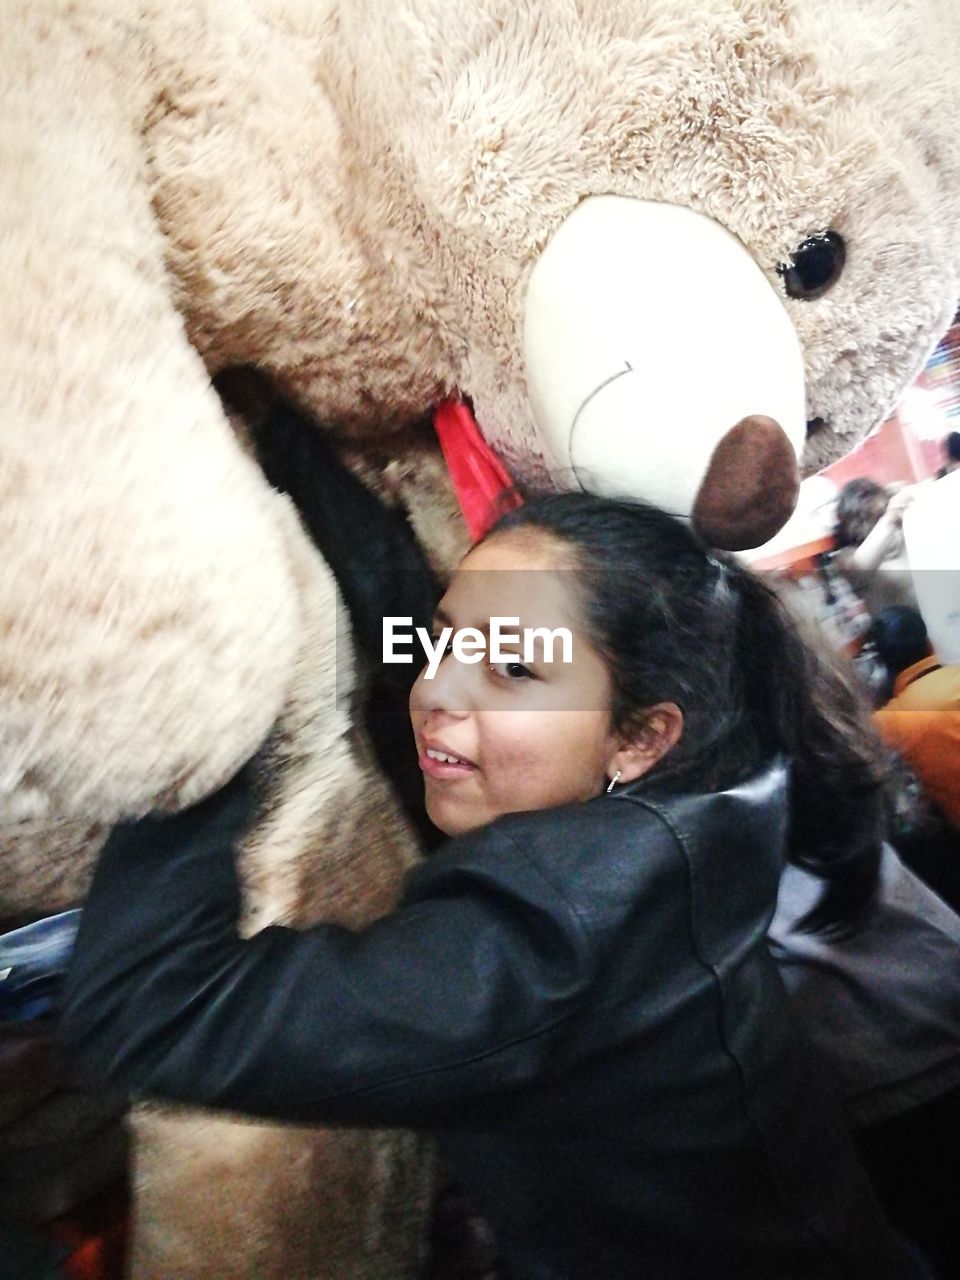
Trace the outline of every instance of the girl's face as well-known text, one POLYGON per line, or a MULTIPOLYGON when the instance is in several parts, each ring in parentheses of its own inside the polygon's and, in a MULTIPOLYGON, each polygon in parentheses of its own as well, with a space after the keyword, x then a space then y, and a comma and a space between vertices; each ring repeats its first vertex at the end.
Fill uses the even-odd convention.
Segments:
POLYGON ((611 725, 611 686, 607 668, 587 638, 567 556, 555 540, 535 530, 495 536, 465 556, 438 608, 434 631, 474 627, 488 635, 491 617, 519 619, 519 625, 501 629, 523 636, 523 628, 565 628, 571 633, 571 662, 562 661, 558 643, 549 662, 543 639, 535 640, 532 660, 523 661, 521 644, 503 644, 513 661, 493 663, 488 649, 480 661, 469 665, 449 651, 430 680, 423 671, 410 694, 411 717, 425 782, 426 809, 435 826, 450 836, 473 830, 506 813, 545 808, 595 797, 620 765, 621 739, 611 725))

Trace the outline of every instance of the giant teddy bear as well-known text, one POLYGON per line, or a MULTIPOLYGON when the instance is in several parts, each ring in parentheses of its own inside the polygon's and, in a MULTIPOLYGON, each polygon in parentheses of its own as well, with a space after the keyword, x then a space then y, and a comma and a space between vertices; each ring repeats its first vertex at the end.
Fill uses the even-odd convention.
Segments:
MULTIPOLYGON (((287 501, 269 487, 212 386, 212 374, 253 364, 338 437, 358 467, 403 503, 437 564, 448 565, 465 541, 433 454, 409 423, 452 392, 470 397, 487 441, 522 481, 633 491, 689 516, 720 546, 760 543, 789 516, 799 476, 843 454, 891 409, 952 317, 960 286, 960 8, 948 0, 282 0, 6 0, 0 32, 0 816, 0 906, 49 910, 80 895, 97 842, 116 819, 197 800, 261 747, 271 798, 240 854, 251 930, 269 919, 362 921, 387 908, 417 847, 354 715, 355 663, 334 582, 287 501)), ((144 1106, 136 1115, 134 1275, 166 1280, 285 1277, 397 1278, 416 1273, 430 1158, 416 1138, 304 1133, 144 1106)))

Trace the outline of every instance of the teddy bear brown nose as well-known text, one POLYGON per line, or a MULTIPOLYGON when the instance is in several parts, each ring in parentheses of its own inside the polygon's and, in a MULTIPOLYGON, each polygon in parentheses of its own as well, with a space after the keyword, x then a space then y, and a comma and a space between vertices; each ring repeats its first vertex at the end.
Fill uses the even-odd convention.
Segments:
POLYGON ((767 541, 784 525, 796 506, 800 480, 796 454, 786 434, 774 419, 761 415, 752 415, 743 419, 723 436, 712 454, 707 472, 694 502, 693 523, 699 534, 714 547, 731 550, 741 550, 758 546, 767 541))

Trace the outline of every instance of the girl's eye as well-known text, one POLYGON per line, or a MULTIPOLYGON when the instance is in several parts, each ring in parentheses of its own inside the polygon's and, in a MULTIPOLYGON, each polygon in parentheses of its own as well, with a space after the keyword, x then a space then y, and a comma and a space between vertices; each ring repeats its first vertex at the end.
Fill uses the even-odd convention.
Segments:
POLYGON ((534 674, 531 670, 518 660, 507 660, 502 662, 490 663, 490 669, 494 674, 503 679, 514 680, 529 678, 534 678, 534 674))
MULTIPOLYGON (((447 641, 447 643, 441 652, 444 657, 448 656, 452 653, 453 649, 452 639, 447 641)), ((442 637, 440 634, 433 634, 431 637, 432 644, 435 650, 437 645, 442 637)))

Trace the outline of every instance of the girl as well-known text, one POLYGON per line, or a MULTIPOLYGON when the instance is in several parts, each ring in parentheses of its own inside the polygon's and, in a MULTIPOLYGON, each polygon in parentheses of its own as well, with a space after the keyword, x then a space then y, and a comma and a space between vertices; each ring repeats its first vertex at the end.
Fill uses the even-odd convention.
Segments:
POLYGON ((455 650, 414 687, 410 706, 431 820, 455 840, 411 875, 400 908, 358 934, 330 925, 299 932, 275 926, 244 942, 237 935, 238 894, 231 853, 253 814, 249 769, 193 810, 120 828, 107 843, 89 899, 65 996, 63 1033, 90 1065, 117 1084, 179 1100, 301 1122, 429 1129, 494 1223, 511 1280, 842 1280, 906 1280, 926 1273, 884 1222, 798 1036, 766 940, 784 856, 818 873, 827 885, 816 924, 852 920, 873 889, 879 848, 879 777, 873 761, 814 700, 813 659, 765 587, 730 559, 710 554, 683 524, 647 506, 570 494, 533 502, 506 517, 464 560, 437 610, 437 634, 489 628, 493 617, 571 635, 570 660, 550 659, 542 634, 529 658, 517 648, 503 661, 460 661, 455 650))

